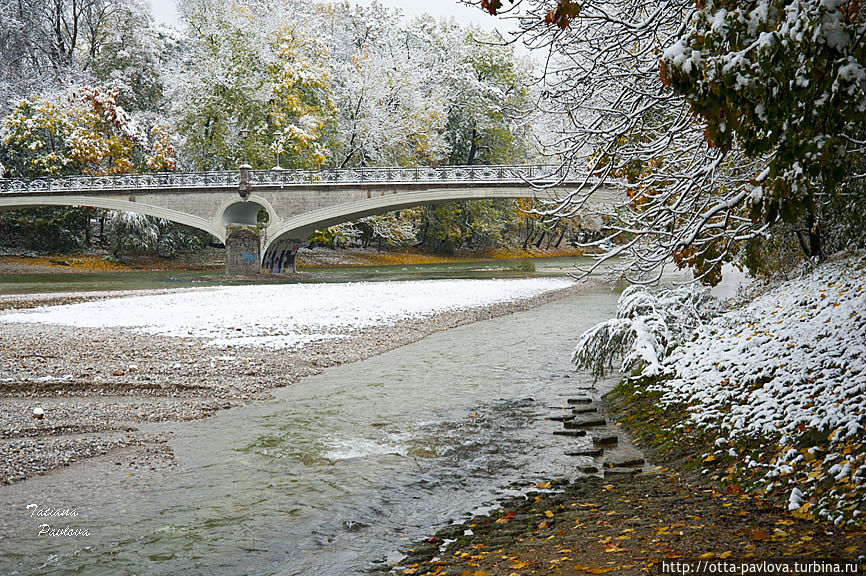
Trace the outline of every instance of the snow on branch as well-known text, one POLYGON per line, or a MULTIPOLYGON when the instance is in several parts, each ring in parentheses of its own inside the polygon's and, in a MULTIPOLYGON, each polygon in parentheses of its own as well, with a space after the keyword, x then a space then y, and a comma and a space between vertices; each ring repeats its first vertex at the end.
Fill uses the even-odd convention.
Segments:
POLYGON ((582 334, 573 356, 573 362, 577 367, 591 369, 595 376, 603 376, 606 369, 612 369, 614 357, 622 357, 620 372, 637 377, 654 377, 662 374, 662 362, 670 345, 689 335, 695 329, 717 313, 719 304, 710 296, 708 289, 681 288, 674 290, 667 290, 654 294, 642 286, 631 286, 624 291, 620 298, 615 318, 599 324, 582 334))

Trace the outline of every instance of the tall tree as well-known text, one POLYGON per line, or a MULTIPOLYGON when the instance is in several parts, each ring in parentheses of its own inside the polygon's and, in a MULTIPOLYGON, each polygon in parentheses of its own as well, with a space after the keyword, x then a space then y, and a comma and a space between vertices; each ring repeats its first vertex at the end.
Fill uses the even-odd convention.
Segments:
POLYGON ((846 205, 862 207, 864 130, 864 8, 860 2, 801 0, 730 2, 668 0, 654 4, 625 0, 555 0, 478 0, 483 10, 518 14, 522 41, 549 54, 545 86, 546 101, 566 119, 553 141, 554 150, 574 166, 588 166, 586 187, 548 209, 553 217, 574 213, 605 180, 624 177, 629 199, 611 213, 620 220, 610 239, 620 243, 608 256, 625 255, 632 279, 652 281, 669 261, 694 268, 703 280, 718 282, 721 264, 732 259, 742 241, 766 236, 782 218, 792 222, 804 217, 809 242, 803 242, 806 254, 820 255, 820 209, 833 195, 847 196, 846 205))
POLYGON ((185 141, 184 152, 190 165, 199 169, 234 168, 246 161, 257 167, 272 167, 278 151, 284 154, 290 168, 319 168, 327 158, 326 130, 336 111, 330 92, 325 47, 308 33, 306 28, 297 25, 278 12, 266 20, 255 5, 230 4, 221 0, 181 3, 182 13, 194 35, 192 50, 192 63, 178 92, 176 111, 180 119, 179 129, 185 141))
POLYGON ((661 63, 662 79, 681 93, 706 124, 706 136, 710 144, 726 152, 740 145, 747 155, 766 157, 767 169, 759 175, 751 192, 753 218, 773 223, 780 216, 789 223, 806 222, 804 248, 809 256, 823 257, 822 242, 824 207, 840 196, 861 191, 855 183, 866 175, 858 166, 866 145, 866 8, 860 2, 811 0, 748 2, 717 1, 701 4, 682 36, 665 51, 661 63))

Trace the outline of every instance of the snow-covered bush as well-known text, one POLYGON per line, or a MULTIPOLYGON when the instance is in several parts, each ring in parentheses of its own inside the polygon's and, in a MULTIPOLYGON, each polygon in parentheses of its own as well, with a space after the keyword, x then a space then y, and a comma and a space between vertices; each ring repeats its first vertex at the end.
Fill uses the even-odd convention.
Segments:
POLYGON ((642 286, 631 286, 624 291, 619 300, 615 318, 599 324, 582 334, 573 357, 574 364, 581 368, 590 368, 596 376, 604 375, 605 368, 612 369, 614 357, 622 357, 621 372, 641 377, 652 377, 660 375, 662 370, 662 361, 669 347, 691 334, 693 330, 718 313, 718 304, 706 288, 690 286, 653 293, 642 286))

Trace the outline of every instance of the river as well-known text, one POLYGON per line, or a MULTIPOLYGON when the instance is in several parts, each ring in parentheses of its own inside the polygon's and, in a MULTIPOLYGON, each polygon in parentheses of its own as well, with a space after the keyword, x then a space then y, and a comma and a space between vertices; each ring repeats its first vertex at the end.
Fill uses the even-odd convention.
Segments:
POLYGON ((274 401, 219 413, 204 421, 170 425, 178 468, 142 479, 113 474, 98 466, 76 466, 0 490, 0 504, 13 519, 0 543, 0 566, 2 574, 212 574, 349 575, 400 559, 400 547, 429 533, 448 520, 461 521, 465 514, 511 490, 527 490, 527 482, 579 476, 575 468, 590 461, 564 455, 565 449, 586 446, 589 440, 551 435, 562 424, 546 420, 576 389, 593 383, 589 376, 574 373, 568 361, 580 332, 614 313, 618 293, 588 284, 584 292, 531 310, 447 331, 363 362, 337 367, 278 391, 274 401), (44 505, 76 508, 76 517, 53 519, 52 525, 88 528, 89 536, 64 537, 35 536, 40 519, 29 517, 25 506, 36 498, 44 505))
MULTIPOLYGON (((554 257, 475 261, 457 261, 433 264, 417 264, 357 267, 353 266, 305 269, 300 281, 317 282, 392 281, 426 279, 462 278, 468 279, 517 278, 528 276, 560 276, 575 272, 575 266, 588 266, 592 261, 585 257, 554 257)), ((217 272, 210 273, 177 271, 132 271, 128 272, 77 272, 10 274, 0 275, 0 295, 87 291, 181 288, 233 284, 248 284, 251 280, 235 280, 227 281, 217 272)), ((280 280, 272 276, 264 276, 265 280, 271 282, 280 280)), ((293 277, 286 282, 298 282, 298 278, 293 277)))

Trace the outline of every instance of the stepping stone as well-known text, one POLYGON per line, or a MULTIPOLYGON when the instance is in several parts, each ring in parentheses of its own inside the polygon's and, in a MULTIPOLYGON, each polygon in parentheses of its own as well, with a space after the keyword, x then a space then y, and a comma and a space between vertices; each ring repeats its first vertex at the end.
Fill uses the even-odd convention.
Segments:
POLYGON ((603 455, 603 449, 599 448, 590 448, 586 449, 565 452, 565 455, 570 456, 580 456, 595 457, 603 455))
POLYGON ((605 436, 599 436, 593 437, 593 443, 598 446, 614 445, 618 444, 618 437, 614 435, 607 435, 605 436))
POLYGON ((604 468, 626 468, 642 466, 645 462, 643 458, 635 458, 631 459, 627 459, 618 461, 609 461, 604 463, 604 468))
POLYGON ((638 474, 641 472, 639 469, 633 468, 614 468, 610 469, 604 469, 604 478, 621 476, 630 476, 638 474))
POLYGON ((586 436, 586 430, 558 430, 553 432, 553 435, 561 436, 574 437, 582 437, 586 436))
POLYGON ((576 415, 560 415, 547 417, 544 419, 550 421, 567 422, 575 419, 576 415))
POLYGON ((566 429, 571 429, 587 427, 599 426, 603 426, 607 424, 606 419, 602 416, 600 417, 592 417, 586 418, 579 420, 575 420, 568 422, 563 423, 566 429))
POLYGON ((598 412, 598 407, 594 406, 580 406, 582 407, 573 408, 571 409, 573 414, 584 414, 589 413, 598 412))
POLYGON ((597 467, 589 465, 590 466, 584 466, 578 467, 578 471, 582 473, 589 474, 596 474, 600 471, 597 467))
POLYGON ((585 397, 583 398, 568 398, 567 400, 567 404, 589 404, 593 402, 592 398, 585 397))

